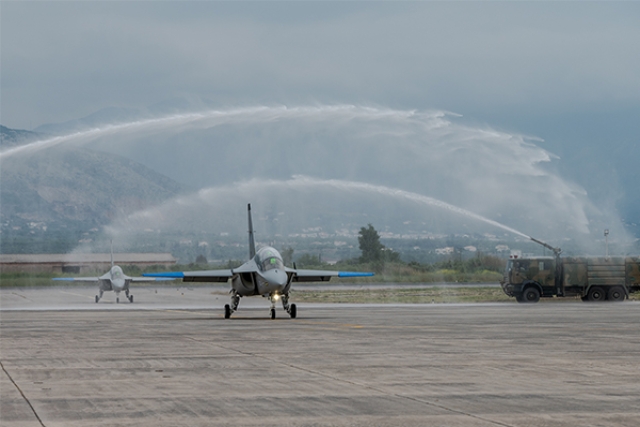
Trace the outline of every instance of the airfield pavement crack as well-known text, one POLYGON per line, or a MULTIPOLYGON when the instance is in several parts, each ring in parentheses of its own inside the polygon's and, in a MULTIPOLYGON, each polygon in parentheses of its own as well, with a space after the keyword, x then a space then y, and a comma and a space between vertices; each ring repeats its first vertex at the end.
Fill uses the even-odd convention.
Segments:
POLYGON ((369 385, 333 376, 326 373, 298 366, 275 359, 263 354, 248 352, 218 344, 213 344, 203 340, 199 340, 192 337, 184 337, 200 343, 206 343, 212 345, 247 356, 255 357, 259 357, 286 367, 309 373, 333 380, 334 381, 341 382, 367 389, 388 396, 393 396, 401 399, 405 399, 435 407, 450 412, 454 414, 467 416, 481 421, 504 427, 515 427, 515 426, 486 418, 470 413, 450 408, 424 399, 393 393, 389 393, 382 389, 369 385))
POLYGON ((29 400, 5 368, 2 362, 0 360, 0 366, 5 374, 13 384, 28 405, 32 411, 34 415, 42 427, 46 427, 37 413, 35 409, 29 400))

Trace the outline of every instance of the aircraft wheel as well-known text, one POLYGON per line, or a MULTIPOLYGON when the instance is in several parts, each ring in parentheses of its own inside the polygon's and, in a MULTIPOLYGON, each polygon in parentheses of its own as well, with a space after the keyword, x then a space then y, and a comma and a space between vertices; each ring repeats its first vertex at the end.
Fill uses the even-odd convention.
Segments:
POLYGON ((119 297, 116 298, 116 303, 119 303, 119 297))
POLYGON ((598 302, 604 301, 605 299, 605 293, 602 288, 595 286, 596 287, 592 287, 589 291, 588 296, 589 301, 598 302))
POLYGON ((98 303, 99 301, 99 296, 96 295, 95 298, 95 303, 98 303))
POLYGON ((624 290, 621 286, 615 286, 611 288, 610 288, 607 295, 608 300, 614 302, 620 302, 625 300, 626 296, 624 290))
POLYGON ((297 309, 296 304, 291 304, 289 313, 291 318, 294 319, 296 318, 297 314, 297 309))
POLYGON ((271 319, 275 319, 276 317, 276 311, 275 309, 271 309, 270 312, 270 317, 271 319))
POLYGON ((130 295, 129 298, 130 303, 133 303, 133 295, 130 295))
POLYGON ((226 304, 224 308, 224 317, 225 319, 229 319, 231 315, 231 310, 229 304, 226 304))

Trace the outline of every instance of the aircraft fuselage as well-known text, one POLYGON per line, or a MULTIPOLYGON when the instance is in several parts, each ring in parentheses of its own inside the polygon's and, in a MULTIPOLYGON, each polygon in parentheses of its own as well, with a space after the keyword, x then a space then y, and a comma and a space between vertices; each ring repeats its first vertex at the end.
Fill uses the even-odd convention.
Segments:
POLYGON ((233 270, 232 287, 235 292, 241 296, 285 294, 288 293, 291 283, 291 275, 286 272, 282 258, 278 251, 271 247, 262 247, 252 259, 241 266, 233 270))

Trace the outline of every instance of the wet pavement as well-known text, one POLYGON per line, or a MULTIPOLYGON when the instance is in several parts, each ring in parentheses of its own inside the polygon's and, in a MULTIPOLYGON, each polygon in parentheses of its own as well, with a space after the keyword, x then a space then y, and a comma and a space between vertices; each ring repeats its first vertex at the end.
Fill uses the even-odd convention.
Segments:
POLYGON ((1 380, 0 422, 4 426, 283 426, 438 426, 637 426, 640 410, 640 303, 602 304, 555 303, 525 306, 514 303, 478 304, 373 305, 299 304, 297 319, 291 319, 279 308, 276 320, 268 320, 268 302, 261 298, 244 298, 239 312, 224 320, 221 308, 227 300, 223 287, 140 289, 133 292, 139 302, 115 304, 113 293, 95 305, 93 289, 76 287, 38 290, 4 290, 0 291, 1 380))

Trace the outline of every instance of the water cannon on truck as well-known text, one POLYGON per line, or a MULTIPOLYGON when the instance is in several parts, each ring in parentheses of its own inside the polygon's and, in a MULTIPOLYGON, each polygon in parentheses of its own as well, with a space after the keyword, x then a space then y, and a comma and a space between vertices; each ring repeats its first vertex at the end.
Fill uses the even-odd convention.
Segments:
POLYGON ((561 250, 530 236, 531 240, 553 251, 555 256, 529 257, 511 256, 507 262, 503 278, 500 283, 505 294, 516 299, 520 303, 537 303, 541 298, 556 297, 580 297, 582 301, 600 302, 605 301, 624 301, 632 293, 640 291, 640 257, 635 256, 599 257, 561 257, 561 250))

